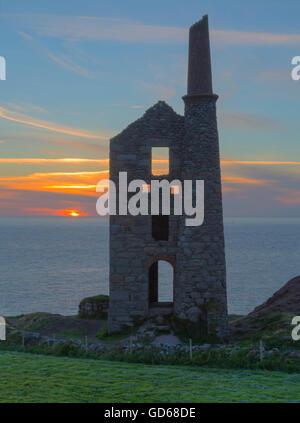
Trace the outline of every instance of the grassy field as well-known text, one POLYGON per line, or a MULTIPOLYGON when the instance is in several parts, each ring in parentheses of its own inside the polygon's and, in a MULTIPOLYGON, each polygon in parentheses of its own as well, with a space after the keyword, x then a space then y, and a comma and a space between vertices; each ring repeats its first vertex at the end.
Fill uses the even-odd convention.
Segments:
POLYGON ((1 371, 0 386, 0 402, 178 402, 300 402, 300 374, 289 374, 278 372, 238 370, 211 369, 183 366, 155 366, 114 362, 88 359, 82 359, 37 355, 25 353, 7 352, 1 351, 0 356, 0 367, 1 371))

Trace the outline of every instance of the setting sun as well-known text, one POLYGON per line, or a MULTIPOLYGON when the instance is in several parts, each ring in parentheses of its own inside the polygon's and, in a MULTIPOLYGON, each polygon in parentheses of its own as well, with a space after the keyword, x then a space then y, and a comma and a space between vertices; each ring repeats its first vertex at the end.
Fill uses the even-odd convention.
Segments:
POLYGON ((84 215, 78 210, 63 210, 63 214, 64 216, 73 217, 80 217, 84 215))
POLYGON ((72 216, 80 216, 80 214, 76 212, 73 212, 69 215, 72 216))

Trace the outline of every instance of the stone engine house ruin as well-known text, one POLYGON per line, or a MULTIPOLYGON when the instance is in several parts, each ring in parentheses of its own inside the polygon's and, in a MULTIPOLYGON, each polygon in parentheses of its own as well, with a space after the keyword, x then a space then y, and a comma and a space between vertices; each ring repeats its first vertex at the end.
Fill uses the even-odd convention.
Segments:
POLYGON ((120 331, 124 326, 132 326, 138 320, 152 315, 172 313, 184 323, 193 325, 209 335, 213 335, 220 339, 226 339, 228 335, 225 258, 218 132, 216 118, 216 101, 218 96, 213 94, 208 23, 208 17, 204 16, 200 21, 191 26, 189 36, 188 82, 187 93, 183 98, 185 105, 184 117, 178 114, 162 100, 146 111, 144 115, 111 140, 110 147, 110 179, 114 181, 118 190, 119 172, 127 172, 128 182, 135 179, 143 179, 148 185, 154 178, 170 180, 204 180, 205 191, 204 198, 205 222, 200 226, 185 226, 185 216, 164 215, 152 216, 110 215, 110 300, 108 318, 108 332, 120 331), (173 302, 160 302, 158 296, 158 261, 167 261, 173 267, 173 302), (169 153, 169 171, 167 175, 152 175, 152 149, 163 146, 169 153))

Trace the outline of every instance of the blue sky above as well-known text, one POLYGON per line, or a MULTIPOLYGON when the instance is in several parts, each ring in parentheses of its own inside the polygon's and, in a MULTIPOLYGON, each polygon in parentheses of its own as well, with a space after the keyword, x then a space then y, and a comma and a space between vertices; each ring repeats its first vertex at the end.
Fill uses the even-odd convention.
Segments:
POLYGON ((300 144, 298 140, 300 132, 299 108, 300 82, 291 80, 291 58, 300 54, 300 33, 299 26, 300 4, 296 1, 254 1, 250 2, 230 1, 129 1, 71 1, 0 1, 0 12, 1 55, 7 60, 7 81, 0 81, 1 94, 0 107, 0 187, 2 191, 2 214, 25 214, 46 213, 66 207, 63 201, 68 201, 90 214, 95 207, 90 197, 82 192, 54 192, 46 185, 38 185, 35 174, 106 171, 108 163, 100 163, 18 162, 11 159, 54 159, 65 158, 108 159, 108 139, 143 114, 145 110, 158 100, 165 100, 179 113, 183 113, 182 96, 186 93, 187 45, 188 27, 208 13, 211 35, 214 91, 220 96, 217 104, 222 161, 244 161, 277 162, 277 164, 223 164, 225 214, 251 216, 298 216, 300 204, 300 144), (24 203, 24 189, 30 191, 31 206, 24 203), (296 162, 296 164, 280 164, 280 162, 296 162))

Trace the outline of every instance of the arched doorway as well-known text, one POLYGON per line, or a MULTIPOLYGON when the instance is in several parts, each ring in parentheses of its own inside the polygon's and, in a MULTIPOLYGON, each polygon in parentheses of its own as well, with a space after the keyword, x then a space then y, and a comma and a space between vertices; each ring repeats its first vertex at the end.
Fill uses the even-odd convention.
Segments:
POLYGON ((150 266, 149 271, 149 306, 162 305, 173 305, 174 276, 174 269, 172 265, 168 262, 164 260, 157 260, 150 266))

